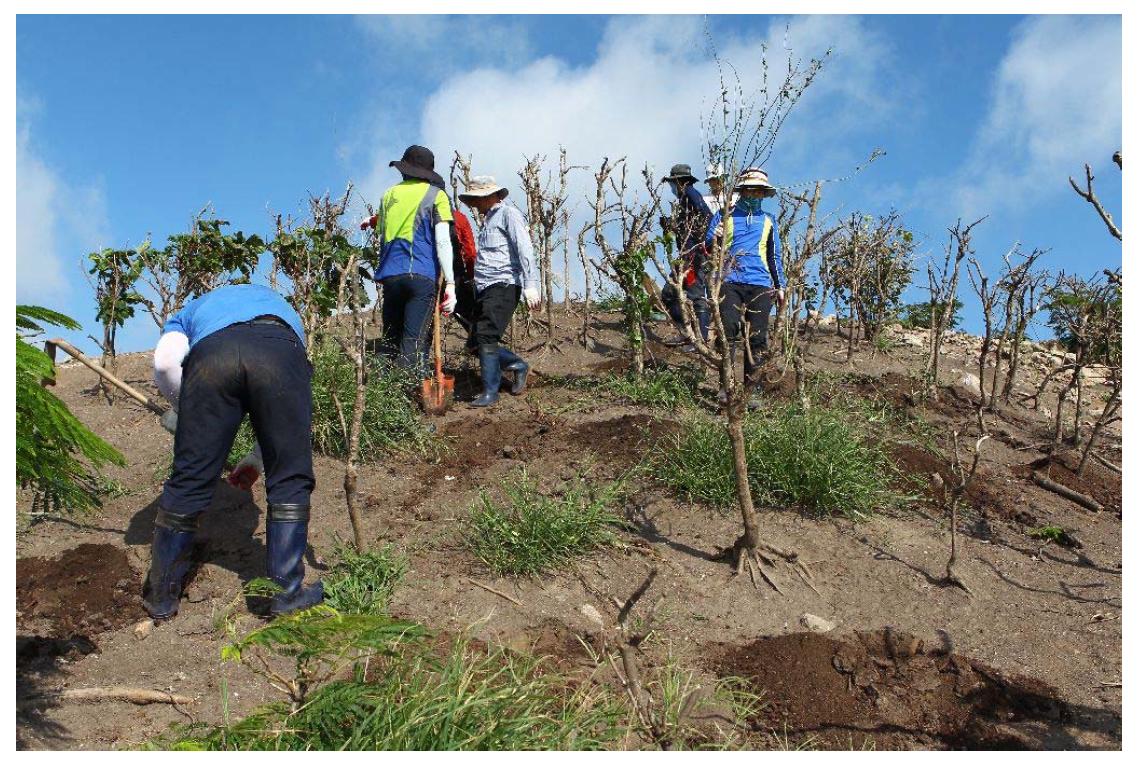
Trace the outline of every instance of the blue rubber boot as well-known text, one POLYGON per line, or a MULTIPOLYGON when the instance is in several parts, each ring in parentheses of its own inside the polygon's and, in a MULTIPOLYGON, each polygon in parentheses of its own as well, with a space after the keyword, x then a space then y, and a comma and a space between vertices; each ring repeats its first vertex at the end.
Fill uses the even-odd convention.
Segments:
POLYGON ((267 548, 268 577, 283 590, 271 598, 270 611, 273 616, 313 607, 323 601, 324 592, 321 580, 309 586, 302 585, 305 572, 303 559, 307 544, 307 533, 310 509, 309 505, 287 504, 269 504, 268 509, 266 542, 267 548))
POLYGON ((504 347, 499 346, 498 353, 501 371, 510 371, 513 375, 510 393, 516 396, 525 392, 529 368, 528 364, 519 356, 504 347))
POLYGON ((191 566, 192 545, 198 525, 199 515, 188 516, 171 513, 161 509, 157 513, 153 537, 151 564, 143 589, 143 606, 153 619, 160 621, 172 618, 177 614, 186 578, 191 566))
POLYGON ((495 345, 484 345, 479 345, 479 354, 482 380, 483 384, 483 393, 470 403, 471 407, 481 408, 490 406, 498 401, 498 393, 502 377, 499 347, 495 345))

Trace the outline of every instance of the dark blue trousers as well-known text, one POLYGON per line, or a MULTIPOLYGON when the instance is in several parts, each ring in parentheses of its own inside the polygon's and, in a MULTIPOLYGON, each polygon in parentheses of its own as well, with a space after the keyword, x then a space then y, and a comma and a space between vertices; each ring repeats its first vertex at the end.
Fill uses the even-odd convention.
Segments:
POLYGON ((284 324, 236 323, 197 342, 184 362, 172 474, 163 488, 162 509, 180 515, 197 515, 207 509, 244 414, 249 415, 263 455, 268 504, 309 505, 315 482, 312 461, 311 430, 312 405, 311 382, 312 370, 300 337, 284 324))
POLYGON ((404 369, 413 370, 420 365, 424 368, 428 366, 428 334, 436 302, 436 283, 429 278, 418 275, 400 275, 385 278, 381 281, 383 292, 382 316, 383 320, 382 353, 404 369))

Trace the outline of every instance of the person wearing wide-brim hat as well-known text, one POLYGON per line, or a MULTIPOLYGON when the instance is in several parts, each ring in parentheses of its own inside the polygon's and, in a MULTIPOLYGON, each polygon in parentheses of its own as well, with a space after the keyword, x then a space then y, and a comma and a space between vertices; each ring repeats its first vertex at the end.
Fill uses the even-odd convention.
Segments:
POLYGON ((748 324, 748 345, 745 350, 744 373, 746 385, 753 384, 768 347, 768 319, 774 297, 783 300, 784 278, 774 216, 763 209, 763 199, 777 195, 764 170, 755 167, 744 170, 739 176, 734 187, 740 196, 727 218, 723 212, 714 215, 705 240, 716 252, 726 248, 723 265, 726 272, 721 289, 719 312, 730 351, 740 343, 742 317, 748 324))
MULTIPOLYGON (((675 164, 663 181, 668 184, 674 197, 671 217, 662 220, 662 225, 673 232, 680 258, 680 266, 674 268, 673 276, 678 277, 683 267, 683 288, 685 296, 693 306, 702 340, 707 340, 710 319, 707 294, 704 236, 709 224, 712 213, 700 192, 694 187, 697 180, 688 164, 675 164)), ((670 317, 679 330, 683 331, 685 319, 683 308, 675 283, 669 282, 661 289, 661 299, 670 317)), ((684 334, 664 341, 667 346, 679 346, 689 343, 684 334)))
POLYGON ((523 359, 499 343, 520 299, 524 299, 531 310, 540 306, 539 277, 530 235, 524 215, 516 207, 504 202, 510 191, 490 176, 473 176, 459 197, 461 201, 479 212, 484 218, 476 240, 477 254, 474 269, 474 281, 477 292, 478 316, 474 331, 480 360, 483 391, 470 405, 476 407, 487 407, 497 402, 503 371, 510 371, 513 376, 510 393, 516 395, 524 393, 529 367, 523 359))
POLYGON ((403 369, 416 370, 423 374, 428 371, 428 334, 434 309, 439 300, 439 281, 446 285, 441 307, 444 313, 451 314, 457 302, 450 231, 453 215, 443 179, 434 169, 434 154, 424 146, 412 145, 406 149, 401 159, 389 162, 402 176, 402 181, 386 191, 380 202, 376 228, 380 242, 379 264, 373 278, 382 284, 383 295, 383 328, 382 353, 403 369))

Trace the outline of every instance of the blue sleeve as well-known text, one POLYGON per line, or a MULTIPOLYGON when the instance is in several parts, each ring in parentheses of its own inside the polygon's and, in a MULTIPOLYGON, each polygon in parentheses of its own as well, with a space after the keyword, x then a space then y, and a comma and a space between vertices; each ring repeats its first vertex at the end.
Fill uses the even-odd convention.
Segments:
POLYGON ((707 226, 711 221, 712 217, 714 216, 701 194, 691 184, 686 191, 686 197, 697 212, 704 215, 707 226))
POLYGON ((178 312, 171 315, 167 318, 163 327, 162 333, 177 332, 189 335, 187 309, 195 301, 193 300, 178 312))
POLYGON ((779 250, 776 219, 770 213, 769 217, 771 222, 768 245, 768 253, 767 258, 772 279, 775 287, 780 288, 785 288, 783 268, 779 250))

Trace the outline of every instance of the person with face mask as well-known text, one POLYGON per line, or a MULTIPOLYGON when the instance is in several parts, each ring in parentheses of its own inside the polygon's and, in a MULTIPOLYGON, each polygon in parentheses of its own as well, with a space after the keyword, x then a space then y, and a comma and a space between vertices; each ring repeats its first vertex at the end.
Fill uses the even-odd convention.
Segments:
MULTIPOLYGON (((689 165, 677 164, 672 167, 669 175, 661 180, 667 183, 674 198, 672 217, 661 220, 663 227, 672 232, 677 245, 680 264, 673 272, 675 278, 684 267, 684 291, 695 312, 702 340, 708 340, 709 313, 706 278, 707 274, 704 237, 713 214, 695 185, 697 178, 693 176, 689 165)), ((679 300, 676 285, 670 281, 661 291, 661 299, 675 325, 682 331, 685 321, 683 308, 679 300)), ((685 335, 664 341, 667 346, 680 346, 690 343, 685 335)))
POLYGON ((722 240, 727 242, 726 272, 721 289, 719 312, 730 352, 742 343, 741 330, 743 322, 748 324, 748 340, 744 358, 744 378, 747 386, 753 385, 768 348, 768 319, 774 298, 783 301, 785 283, 777 238, 775 217, 763 209, 764 198, 776 197, 776 190, 769 182, 767 174, 759 168, 750 168, 741 173, 735 189, 740 195, 727 218, 722 213, 713 216, 706 235, 706 244, 715 251, 722 240))

